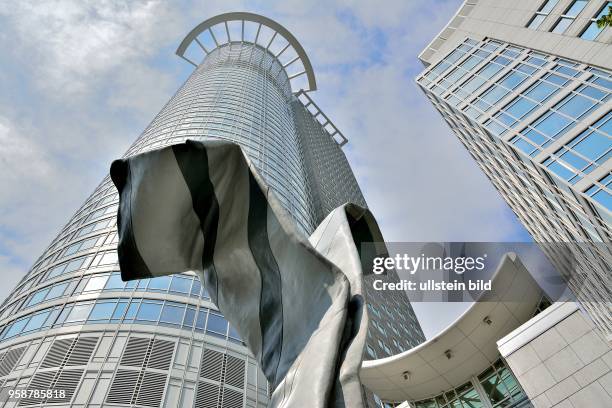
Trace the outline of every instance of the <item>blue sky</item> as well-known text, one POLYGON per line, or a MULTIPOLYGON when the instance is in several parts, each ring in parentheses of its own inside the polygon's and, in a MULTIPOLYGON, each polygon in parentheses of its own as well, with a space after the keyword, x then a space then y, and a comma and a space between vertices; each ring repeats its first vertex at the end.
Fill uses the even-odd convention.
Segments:
MULTIPOLYGON (((3 299, 107 172, 111 161, 122 154, 190 73, 192 67, 173 54, 184 35, 199 22, 221 12, 245 10, 263 14, 281 23, 299 39, 313 63, 319 89, 311 96, 350 140, 345 149, 369 204, 389 241, 521 241, 530 239, 513 214, 414 83, 414 78, 423 68, 416 56, 447 22, 462 2, 455 0, 401 0, 384 2, 384 7, 373 1, 180 1, 21 1, 10 5, 0 2, 0 164, 0 269, 4 281, 0 293, 3 299)), ((423 304, 415 306, 427 335, 432 335, 455 317, 461 308, 456 305, 438 306, 423 304)))

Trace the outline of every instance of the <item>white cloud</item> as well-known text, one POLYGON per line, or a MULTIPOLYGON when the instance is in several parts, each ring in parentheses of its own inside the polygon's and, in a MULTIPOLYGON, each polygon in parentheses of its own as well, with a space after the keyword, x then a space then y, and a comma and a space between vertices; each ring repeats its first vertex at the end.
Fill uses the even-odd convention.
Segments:
POLYGON ((159 0, 146 0, 129 2, 112 0, 96 1, 67 0, 55 1, 26 1, 7 3, 0 11, 12 24, 15 36, 14 40, 19 46, 19 53, 34 71, 37 85, 53 92, 61 91, 62 95, 74 95, 90 90, 89 85, 95 82, 96 78, 130 59, 150 55, 156 51, 154 45, 167 40, 165 27, 171 26, 175 18, 169 3, 159 0), (163 17, 166 24, 160 24, 163 17))

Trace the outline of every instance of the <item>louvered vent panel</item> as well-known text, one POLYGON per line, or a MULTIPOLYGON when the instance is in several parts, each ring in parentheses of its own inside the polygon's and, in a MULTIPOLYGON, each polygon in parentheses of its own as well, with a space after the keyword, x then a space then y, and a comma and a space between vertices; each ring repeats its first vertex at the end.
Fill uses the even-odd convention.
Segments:
POLYGON ((130 404, 138 381, 139 371, 125 370, 118 370, 113 380, 110 390, 106 399, 106 403, 123 404, 128 405, 130 404))
POLYGON ((200 376, 204 378, 219 381, 221 380, 222 369, 224 357, 224 354, 210 349, 205 349, 203 353, 201 366, 200 371, 200 376))
POLYGON ((171 362, 174 350, 175 342, 155 339, 153 342, 152 351, 148 362, 146 367, 153 368, 163 370, 168 370, 171 362))
POLYGON ((63 370, 59 375, 53 387, 54 390, 65 390, 65 398, 57 398, 51 399, 46 402, 51 403, 68 403, 71 401, 77 387, 83 374, 84 370, 63 370))
MULTIPOLYGON (((51 385, 55 376, 57 371, 48 372, 36 373, 32 378, 27 389, 34 390, 44 390, 51 389, 51 385)), ((23 398, 19 400, 18 406, 21 406, 39 404, 43 402, 43 398, 23 398)))
POLYGON ((235 387, 240 388, 244 388, 245 365, 245 361, 239 358, 227 355, 226 369, 225 380, 224 382, 235 387))
POLYGON ((98 341, 98 337, 81 337, 77 339, 69 356, 65 363, 66 366, 71 366, 84 365, 88 363, 91 356, 96 345, 98 341))
POLYGON ((6 350, 5 352, 1 352, 0 355, 0 367, 3 366, 4 359, 7 353, 6 350))
POLYGON ((150 339, 146 338, 134 337, 130 337, 120 363, 122 365, 140 367, 142 367, 146 357, 148 350, 150 339))
POLYGON ((26 348, 24 345, 23 347, 15 348, 5 353, 1 361, 0 359, 0 377, 3 377, 9 374, 15 366, 21 357, 26 348))
POLYGON ((70 349, 71 346, 75 338, 70 338, 66 339, 55 340, 44 359, 40 367, 41 368, 60 367, 70 349))
POLYGON ((226 388, 224 388, 223 395, 223 399, 221 407, 224 408, 243 408, 243 393, 239 392, 226 388))
POLYGON ((219 386, 200 381, 198 384, 198 388, 196 394, 195 408, 218 408, 219 390, 219 386))
POLYGON ((135 402, 138 405, 156 408, 160 407, 165 387, 167 375, 163 374, 151 372, 145 372, 139 392, 135 402))

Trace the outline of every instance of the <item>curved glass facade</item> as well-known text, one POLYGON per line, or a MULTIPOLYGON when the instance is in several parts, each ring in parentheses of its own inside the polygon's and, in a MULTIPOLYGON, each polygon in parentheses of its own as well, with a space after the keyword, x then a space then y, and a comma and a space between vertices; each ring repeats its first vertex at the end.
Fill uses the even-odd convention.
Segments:
MULTIPOLYGON (((191 273, 130 282, 121 282, 116 251, 117 240, 116 219, 118 196, 111 180, 107 176, 55 238, 0 308, 0 387, 65 390, 62 398, 46 399, 42 396, 0 402, 0 406, 46 406, 50 404, 75 407, 129 406, 150 407, 223 407, 234 408, 266 406, 269 394, 267 382, 235 331, 218 311, 195 275, 191 273)), ((238 142, 304 234, 310 234, 330 210, 348 201, 366 206, 359 187, 339 145, 291 90, 290 79, 278 58, 264 47, 249 42, 229 42, 212 50, 126 153, 127 156, 192 139, 222 139, 238 142)), ((415 341, 398 333, 396 341, 391 342, 388 318, 379 318, 378 331, 371 330, 369 342, 380 345, 379 356, 408 348, 415 341)), ((406 296, 393 306, 397 313, 416 322, 406 296)), ((415 337, 422 339, 421 327, 415 327, 415 337)))

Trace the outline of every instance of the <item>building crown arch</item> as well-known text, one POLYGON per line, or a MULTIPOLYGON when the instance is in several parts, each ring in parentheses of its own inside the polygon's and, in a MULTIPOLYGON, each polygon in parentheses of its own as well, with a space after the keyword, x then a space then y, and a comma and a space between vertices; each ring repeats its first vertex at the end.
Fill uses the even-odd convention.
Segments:
POLYGON ((208 19, 199 24, 187 34, 180 44, 176 51, 177 55, 196 67, 200 64, 197 61, 202 59, 216 49, 233 44, 251 44, 263 49, 277 60, 286 74, 293 93, 313 91, 317 89, 315 74, 310 61, 304 49, 296 38, 283 26, 271 19, 257 14, 246 12, 231 12, 218 15, 208 19))

